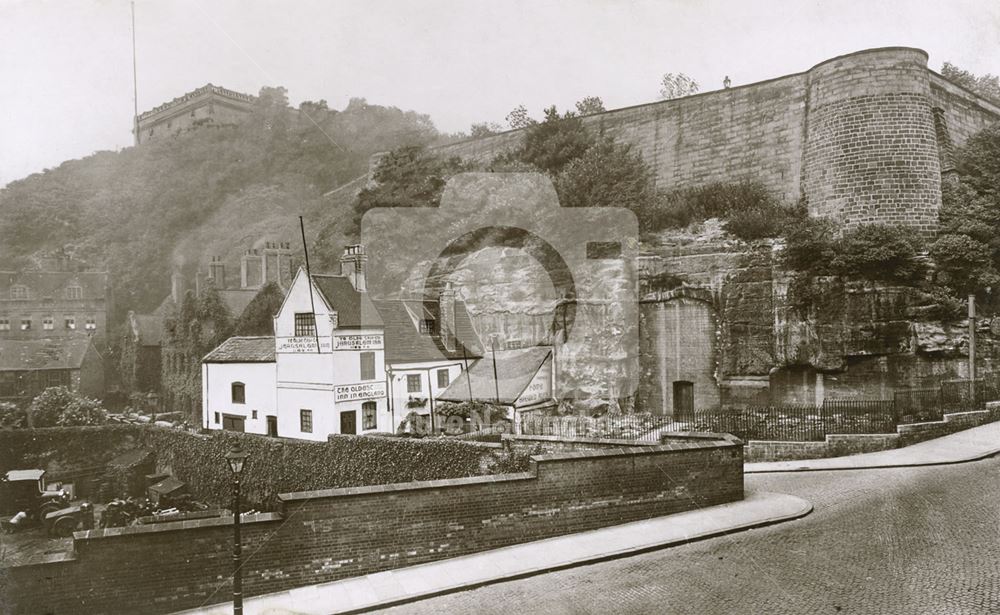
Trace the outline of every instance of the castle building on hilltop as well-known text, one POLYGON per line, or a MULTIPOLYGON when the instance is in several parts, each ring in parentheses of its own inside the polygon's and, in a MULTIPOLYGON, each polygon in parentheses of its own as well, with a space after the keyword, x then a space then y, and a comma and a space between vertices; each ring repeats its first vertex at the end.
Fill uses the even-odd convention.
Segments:
POLYGON ((228 125, 239 123, 249 115, 255 100, 254 96, 220 87, 210 83, 143 113, 137 117, 136 140, 137 144, 179 133, 205 124, 228 125))

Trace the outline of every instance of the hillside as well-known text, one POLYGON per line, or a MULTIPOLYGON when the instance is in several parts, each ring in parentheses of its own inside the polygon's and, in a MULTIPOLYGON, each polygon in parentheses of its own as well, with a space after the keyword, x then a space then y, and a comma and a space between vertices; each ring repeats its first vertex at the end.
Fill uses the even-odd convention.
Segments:
MULTIPOLYGON (((305 215, 310 235, 349 210, 356 188, 336 189, 365 174, 370 154, 403 146, 429 144, 440 137, 428 116, 365 103, 364 99, 353 99, 343 111, 328 109, 325 103, 302 103, 298 122, 289 110, 284 88, 263 88, 250 118, 240 126, 206 127, 174 137, 115 152, 101 152, 13 182, 0 191, 0 269, 31 267, 32 257, 60 248, 89 263, 110 270, 115 289, 114 322, 119 322, 127 309, 150 310, 168 293, 171 266, 206 262, 209 256, 222 256, 230 271, 238 271, 240 253, 261 239, 293 241, 298 246, 298 215, 305 215)), ((317 257, 325 251, 339 252, 340 245, 319 245, 317 257)))

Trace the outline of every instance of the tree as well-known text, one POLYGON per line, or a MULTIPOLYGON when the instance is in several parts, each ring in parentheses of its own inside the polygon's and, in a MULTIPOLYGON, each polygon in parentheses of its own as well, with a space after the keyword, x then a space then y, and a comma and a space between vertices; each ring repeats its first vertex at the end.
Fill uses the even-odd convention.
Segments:
POLYGON ((273 326, 273 318, 279 310, 284 298, 284 294, 275 282, 270 282, 262 288, 245 308, 235 325, 233 334, 237 336, 269 336, 274 335, 273 326))
POLYGON ((503 131, 502 126, 494 122, 483 122, 479 123, 473 123, 470 128, 470 137, 475 138, 480 138, 493 135, 503 131))
POLYGON ((697 82, 683 73, 665 73, 661 81, 660 99, 667 100, 683 97, 694 94, 699 91, 699 86, 697 82))
POLYGON ((656 199, 652 173, 639 153, 629 144, 618 143, 608 137, 602 137, 581 155, 568 163, 555 182, 561 205, 565 207, 625 207, 635 212, 643 223, 653 216, 656 199))
POLYGON ((555 176, 572 160, 582 155, 593 144, 593 138, 575 113, 567 112, 561 116, 554 105, 545 110, 545 118, 543 122, 534 124, 525 132, 522 144, 516 154, 517 159, 555 176))
POLYGON ((588 96, 575 103, 577 113, 581 116, 591 115, 593 114, 602 113, 606 111, 604 104, 601 98, 596 96, 588 96))
POLYGON ((517 129, 526 128, 537 123, 534 119, 531 118, 525 106, 523 105, 518 105, 505 118, 508 124, 511 129, 517 129))
POLYGON ((945 61, 941 70, 941 74, 950 80, 969 89, 983 97, 990 100, 996 104, 1000 104, 1000 77, 989 73, 978 76, 955 65, 945 61))
POLYGON ((30 424, 36 428, 61 426, 79 426, 104 424, 107 420, 107 413, 98 400, 87 398, 62 386, 48 388, 32 400, 28 411, 30 424))

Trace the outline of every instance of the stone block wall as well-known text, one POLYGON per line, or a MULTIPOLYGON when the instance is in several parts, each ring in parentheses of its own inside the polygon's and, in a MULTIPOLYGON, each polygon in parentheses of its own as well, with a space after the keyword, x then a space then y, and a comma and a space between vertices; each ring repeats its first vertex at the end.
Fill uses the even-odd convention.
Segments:
MULTIPOLYGON (((789 203, 806 196, 813 215, 833 217, 850 226, 874 222, 901 224, 929 234, 937 228, 937 214, 941 200, 941 172, 951 169, 950 150, 986 125, 1000 120, 1000 108, 951 82, 927 68, 927 53, 915 48, 894 47, 865 50, 827 60, 804 72, 748 85, 614 110, 582 118, 594 133, 605 133, 632 144, 653 169, 657 188, 669 190, 753 178, 789 203)), ((515 130, 479 139, 472 139, 436 148, 441 155, 484 161, 519 147, 522 131, 515 130)))
MULTIPOLYGON (((528 541, 629 522, 743 499, 742 442, 730 436, 712 436, 653 446, 617 446, 600 450, 583 450, 536 456, 531 471, 523 473, 284 494, 280 512, 246 517, 244 525, 244 593, 250 596, 427 562, 528 541)), ((9 614, 162 613, 227 601, 231 595, 231 517, 82 532, 75 535, 75 553, 0 571, 0 610, 9 614)))

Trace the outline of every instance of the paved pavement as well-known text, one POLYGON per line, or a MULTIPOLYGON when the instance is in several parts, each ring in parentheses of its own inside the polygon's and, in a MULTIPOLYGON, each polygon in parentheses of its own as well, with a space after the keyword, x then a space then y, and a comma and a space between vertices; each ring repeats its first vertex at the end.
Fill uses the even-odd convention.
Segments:
POLYGON ((834 458, 796 461, 746 463, 743 470, 747 473, 831 470, 845 470, 959 463, 981 459, 1000 453, 1000 421, 988 424, 898 449, 834 458))
POLYGON ((863 614, 896 615, 981 615, 1000 613, 1000 459, 994 458, 967 464, 866 470, 747 475, 747 488, 794 494, 813 502, 815 512, 801 519, 649 553, 498 584, 395 607, 384 612, 392 615, 485 614, 565 614, 644 613, 698 615, 734 614, 747 615, 863 614))
MULTIPOLYGON (((506 579, 517 578, 590 562, 606 560, 745 529, 779 522, 807 515, 812 508, 809 502, 796 497, 776 493, 752 492, 743 501, 513 546, 446 560, 245 599, 244 612, 248 615, 268 613, 286 613, 325 615, 383 606, 506 579)), ((186 611, 190 614, 221 615, 231 612, 231 605, 222 604, 211 607, 186 611)))

